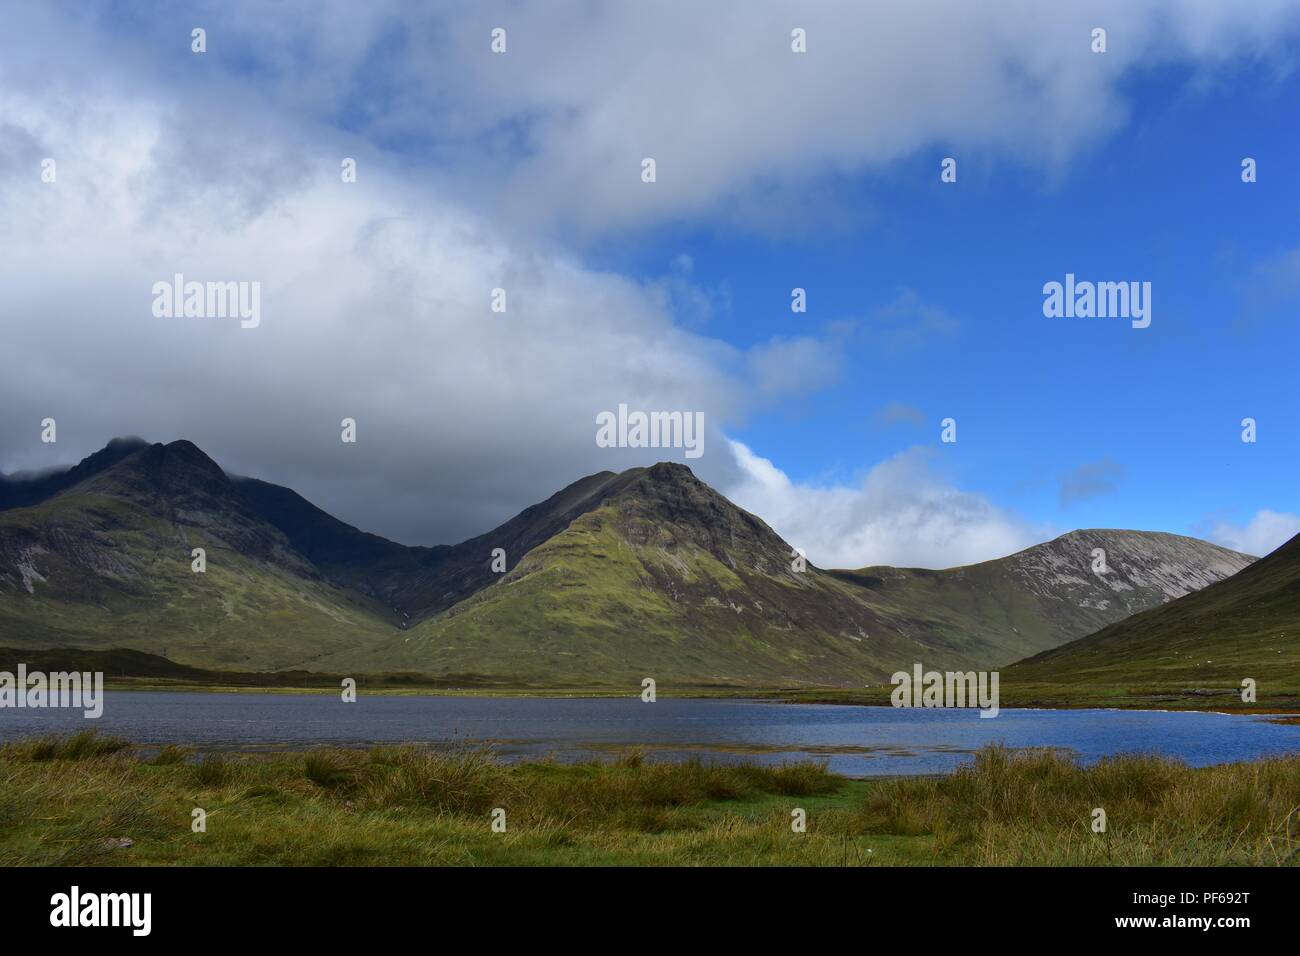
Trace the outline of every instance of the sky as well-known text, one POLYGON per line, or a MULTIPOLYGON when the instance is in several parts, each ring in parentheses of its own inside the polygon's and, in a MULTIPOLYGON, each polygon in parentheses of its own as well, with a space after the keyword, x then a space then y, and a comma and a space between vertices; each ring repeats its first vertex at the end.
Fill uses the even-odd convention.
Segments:
POLYGON ((998 557, 1078 527, 1122 527, 1190 534, 1261 555, 1300 531, 1296 481, 1300 194, 1297 190, 1300 1, 1110 0, 1085 4, 935 0, 919 4, 741 2, 401 4, 397 3, 6 3, 0 41, 0 472, 73 463, 119 435, 193 440, 228 470, 288 485, 347 522, 409 544, 452 542, 483 532, 583 475, 673 459, 767 522, 819 566, 949 566, 998 557), (260 283, 260 322, 155 316, 153 286, 179 273, 192 280, 260 283), (618 408, 704 413, 705 451, 600 447, 595 416, 618 408), (1044 316, 1044 284, 1078 280, 1151 283, 1151 320, 1044 316), (340 442, 341 419, 357 421, 357 442, 340 442), (43 419, 57 421, 57 442, 41 442, 43 419), (807 311, 792 312, 792 289, 805 290, 807 311), (1242 159, 1255 160, 1256 182, 1242 182, 1242 159), (493 289, 506 290, 506 311, 491 311, 493 289), (956 160, 956 182, 941 181, 944 159, 956 160), (1242 441, 1243 418, 1255 419, 1256 441, 1242 441), (806 53, 791 50, 793 29, 805 31, 806 53))

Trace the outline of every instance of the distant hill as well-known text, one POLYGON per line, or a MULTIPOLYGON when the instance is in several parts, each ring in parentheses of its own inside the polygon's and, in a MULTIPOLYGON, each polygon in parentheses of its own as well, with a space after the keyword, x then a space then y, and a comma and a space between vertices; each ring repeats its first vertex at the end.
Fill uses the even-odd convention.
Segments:
POLYGON ((907 633, 920 644, 947 651, 956 635, 988 650, 981 659, 985 663, 1003 664, 1076 639, 1116 621, 1183 596, 1235 574, 1250 564, 1253 558, 1194 538, 1164 533, 1117 530, 1081 530, 1002 558, 947 570, 903 569, 880 567, 830 573, 872 591, 872 602, 906 623, 907 633), (1103 574, 1092 571, 1094 550, 1103 550, 1107 569, 1103 574))
MULTIPOLYGON (((558 674, 577 682, 687 675, 695 682, 851 685, 877 681, 919 660, 935 666, 993 667, 1065 642, 1132 613, 1178 597, 1245 567, 1252 558, 1204 542, 1168 534, 1121 531, 1077 532, 997 561, 943 571, 879 568, 856 571, 791 570, 792 549, 762 521, 736 507, 680 465, 665 463, 601 478, 600 494, 582 498, 584 508, 562 531, 529 551, 507 575, 403 634, 362 652, 346 650, 323 660, 322 666, 487 674, 539 681, 558 674), (1103 575, 1091 571, 1094 547, 1106 548, 1109 568, 1103 575)), ((481 556, 498 536, 494 533, 475 540, 481 556)))
POLYGON ((189 442, 142 446, 124 456, 93 457, 80 464, 76 484, 50 483, 55 492, 34 505, 0 511, 0 644, 9 646, 106 648, 123 647, 162 655, 186 664, 227 668, 272 669, 305 664, 324 653, 365 643, 391 631, 396 619, 374 599, 330 582, 274 527, 259 517, 216 463, 189 442), (192 548, 206 549, 207 572, 199 575, 191 570, 192 548))
POLYGON ((1141 687, 1210 692, 1226 688, 1236 693, 1245 677, 1257 681, 1260 705, 1266 705, 1269 693, 1300 691, 1300 540, 1299 536, 1231 577, 1169 603, 1126 618, 1066 646, 1038 654, 1006 670, 1004 681, 1016 684, 1049 684, 1066 693, 1072 687, 1121 688, 1141 687))
POLYGON ((1133 531, 1078 531, 1003 559, 944 571, 868 567, 857 571, 792 570, 792 548, 760 519, 740 509, 676 463, 583 478, 485 534, 453 546, 406 547, 340 522, 286 487, 229 475, 189 441, 150 445, 138 440, 118 440, 72 469, 0 480, 0 647, 130 648, 191 666, 225 670, 305 669, 348 673, 401 672, 571 684, 655 679, 706 684, 862 686, 919 660, 930 666, 994 667, 1052 647, 1231 575, 1252 559, 1192 538, 1133 531), (190 551, 208 549, 208 573, 192 573, 190 551), (1106 549, 1108 573, 1092 573, 1092 549, 1106 549), (505 550, 505 574, 491 568, 495 548, 505 550))

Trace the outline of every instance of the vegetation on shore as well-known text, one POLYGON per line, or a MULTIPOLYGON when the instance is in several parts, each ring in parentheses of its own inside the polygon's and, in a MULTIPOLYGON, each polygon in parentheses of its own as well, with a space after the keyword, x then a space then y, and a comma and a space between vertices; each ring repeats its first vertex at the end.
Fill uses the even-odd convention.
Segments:
MULTIPOLYGON (((344 676, 354 676, 362 694, 535 697, 629 697, 641 694, 640 683, 565 685, 491 679, 472 674, 436 677, 412 672, 346 675, 301 671, 253 672, 206 670, 181 665, 157 656, 120 648, 108 650, 59 649, 24 651, 0 648, 0 660, 23 660, 30 670, 103 672, 110 690, 314 693, 338 693, 344 676)), ((1300 680, 1262 679, 1256 703, 1243 703, 1239 688, 1225 678, 1199 681, 1169 681, 1153 675, 1127 683, 1119 673, 1106 682, 1080 683, 1023 679, 1017 667, 1001 671, 1001 707, 1154 709, 1159 710, 1204 710, 1247 713, 1300 713, 1300 680)), ((763 699, 781 702, 889 706, 892 686, 886 683, 858 689, 825 688, 812 686, 758 686, 661 683, 656 692, 662 697, 763 699)))
MULTIPOLYGON (((1000 671, 1000 708, 1170 710, 1254 714, 1300 714, 1300 681, 1282 684, 1268 682, 1261 685, 1257 699, 1252 703, 1243 702, 1240 688, 1223 681, 1185 682, 1160 680, 1106 683, 1068 683, 1043 680, 1024 680, 1013 668, 1000 671)), ((889 706, 892 686, 882 685, 878 687, 850 690, 809 688, 775 692, 756 692, 749 695, 754 697, 775 696, 797 703, 837 704, 871 706, 889 706)))
POLYGON ((18 742, 0 748, 0 865, 1111 865, 1171 864, 1294 865, 1300 861, 1300 756, 1196 769, 1162 758, 1123 755, 1084 769, 1059 753, 987 748, 966 768, 946 777, 847 780, 809 762, 773 766, 651 762, 634 749, 609 762, 504 764, 482 750, 437 751, 409 746, 280 754, 198 755, 176 747, 140 751, 123 741, 86 733, 18 742), (806 811, 807 832, 792 831, 792 812, 806 811), (1107 832, 1092 831, 1096 808, 1106 810, 1107 832), (493 832, 493 810, 505 810, 505 832, 493 832), (193 830, 194 810, 206 813, 206 833, 193 830))

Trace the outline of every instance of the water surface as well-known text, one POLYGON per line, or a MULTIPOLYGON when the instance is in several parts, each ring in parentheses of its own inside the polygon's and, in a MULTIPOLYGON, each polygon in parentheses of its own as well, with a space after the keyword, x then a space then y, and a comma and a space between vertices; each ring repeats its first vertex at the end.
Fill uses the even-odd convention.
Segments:
POLYGON ((554 757, 565 762, 607 756, 631 746, 643 746, 651 759, 749 760, 770 763, 809 758, 827 761, 830 770, 851 776, 949 773, 983 745, 1000 741, 1012 747, 1058 747, 1087 762, 1121 752, 1152 752, 1177 757, 1195 766, 1300 752, 1300 726, 1271 723, 1266 717, 1182 712, 1082 710, 1003 710, 996 719, 979 719, 978 711, 794 704, 728 699, 580 699, 412 696, 363 696, 348 705, 336 695, 107 691, 102 719, 86 720, 79 711, 0 709, 0 740, 94 727, 144 745, 183 744, 205 749, 303 749, 317 745, 362 746, 376 743, 487 744, 508 759, 554 757))

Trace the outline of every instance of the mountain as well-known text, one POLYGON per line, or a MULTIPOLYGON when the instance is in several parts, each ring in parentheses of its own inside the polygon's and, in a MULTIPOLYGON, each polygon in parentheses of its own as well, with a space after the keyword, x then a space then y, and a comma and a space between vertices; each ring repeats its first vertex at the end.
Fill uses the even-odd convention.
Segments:
POLYGON ((406 547, 342 523, 288 489, 254 479, 235 479, 240 490, 259 515, 282 531, 294 547, 336 581, 377 597, 412 623, 446 609, 494 582, 497 576, 491 569, 493 549, 504 549, 507 570, 513 568, 524 554, 565 529, 576 517, 599 506, 603 500, 631 480, 611 472, 602 472, 576 481, 547 500, 529 508, 491 532, 453 546, 406 547))
POLYGON ((257 669, 301 665, 327 651, 360 645, 391 630, 393 618, 373 599, 330 583, 271 525, 259 517, 216 463, 187 441, 163 445, 112 446, 84 461, 65 476, 41 476, 43 496, 36 504, 0 511, 0 644, 12 646, 126 647, 206 666, 257 669), (192 571, 191 549, 206 549, 207 573, 192 571))
POLYGON ((378 663, 380 669, 478 674, 538 681, 559 673, 577 682, 687 675, 696 682, 854 685, 878 681, 918 660, 931 666, 993 667, 1059 644, 1233 573, 1252 559, 1191 538, 1129 531, 1079 531, 1004 559, 945 571, 881 568, 853 571, 791 570, 792 549, 771 528, 698 481, 685 466, 664 463, 618 476, 595 507, 529 553, 500 581, 363 655, 347 650, 321 662, 334 669, 378 663), (1091 571, 1094 547, 1106 548, 1110 566, 1103 575, 1091 571))
POLYGON ((104 470, 124 458, 147 446, 147 442, 134 437, 112 439, 104 448, 88 457, 74 467, 31 474, 0 475, 0 511, 36 504, 104 470))
POLYGON ((1008 669, 1004 680, 1018 684, 1050 684, 1060 688, 1085 687, 1120 689, 1146 686, 1175 690, 1240 689, 1242 678, 1256 679, 1260 704, 1272 693, 1300 690, 1300 540, 1299 536, 1227 579, 1158 607, 1134 615, 1063 647, 1041 653, 1008 669))
MULTIPOLYGON (((762 521, 739 508, 701 482, 683 465, 664 463, 612 476, 567 527, 527 552, 508 574, 445 612, 364 653, 346 651, 321 662, 335 671, 378 661, 379 668, 510 676, 529 681, 561 676, 573 682, 639 681, 644 677, 712 683, 859 683, 880 678, 891 661, 913 659, 915 645, 865 600, 866 592, 810 566, 801 573, 792 569, 793 550, 762 521)), ((481 539, 483 549, 497 539, 494 533, 481 539)))
POLYGON ((831 573, 872 591, 872 602, 906 623, 907 633, 922 645, 945 649, 955 633, 984 646, 983 664, 1004 664, 1049 648, 1057 647, 1114 622, 1188 594, 1233 575, 1251 563, 1251 557, 1196 539, 1166 533, 1117 530, 1080 530, 1003 558, 947 570, 902 569, 877 567, 831 573), (1105 552, 1105 572, 1093 572, 1095 550, 1105 552))
POLYGON ((760 519, 738 508, 677 463, 590 475, 520 513, 493 531, 456 545, 406 547, 340 522, 288 488, 228 474, 189 441, 158 445, 123 439, 65 471, 2 479, 0 506, 0 646, 130 648, 194 666, 235 670, 296 668, 345 672, 403 671, 570 684, 658 680, 699 683, 861 686, 917 661, 936 667, 994 667, 1054 646, 1218 580, 1252 559, 1194 539, 1132 531, 1080 531, 999 560, 942 571, 867 567, 858 571, 793 570, 793 549, 760 519), (207 574, 190 570, 192 547, 207 548, 207 574), (1092 551, 1100 546, 1108 554, 1105 574, 1092 573, 1092 551), (493 571, 493 550, 505 550, 505 572, 493 571))

